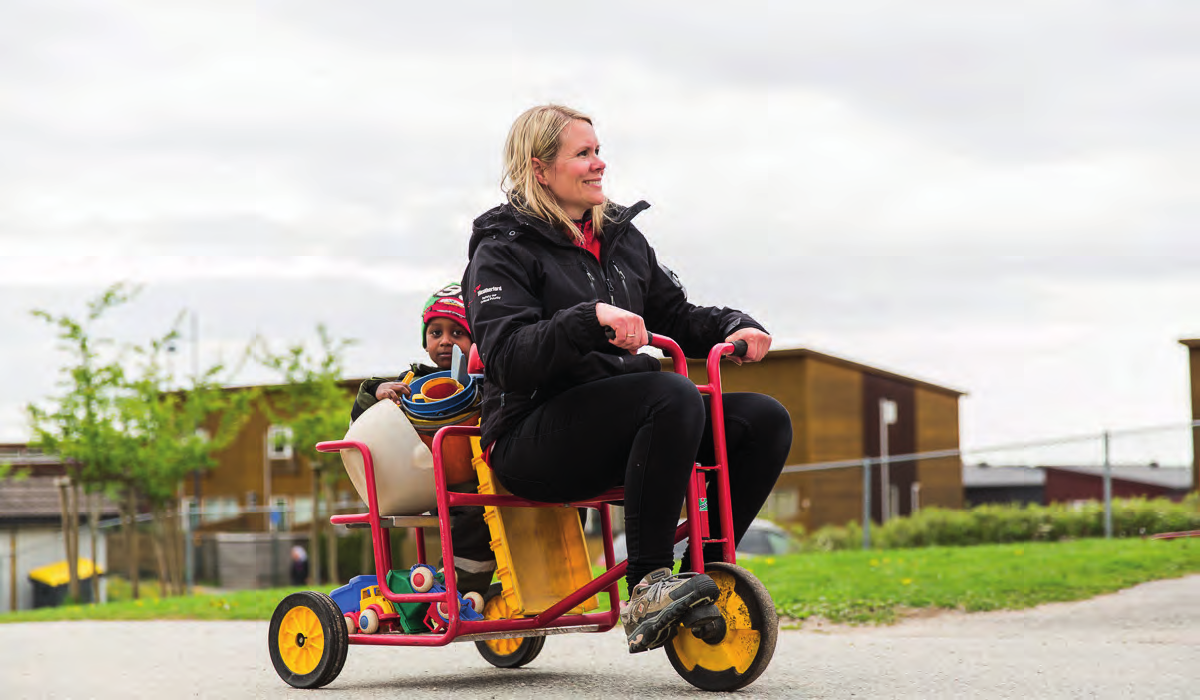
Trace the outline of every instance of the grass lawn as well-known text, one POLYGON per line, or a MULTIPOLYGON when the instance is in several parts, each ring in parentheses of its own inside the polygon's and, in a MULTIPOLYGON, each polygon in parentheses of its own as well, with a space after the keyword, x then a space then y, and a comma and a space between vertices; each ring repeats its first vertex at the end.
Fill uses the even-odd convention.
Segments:
POLYGON ((890 623, 907 609, 937 608, 970 611, 1028 608, 1042 603, 1085 599, 1149 581, 1200 572, 1200 539, 1164 541, 1135 539, 1095 539, 1053 543, 1030 543, 872 551, 846 551, 772 558, 758 558, 742 562, 767 586, 782 616, 801 620, 814 615, 842 623, 890 623))
MULTIPOLYGON (((873 551, 846 551, 744 559, 739 563, 753 571, 768 588, 781 615, 796 620, 817 616, 841 623, 891 623, 909 609, 935 608, 973 611, 1023 608, 1047 602, 1085 599, 1147 581, 1200 572, 1200 539, 1165 541, 1126 539, 873 551)), ((164 598, 144 593, 139 601, 124 600, 103 605, 68 606, 0 615, 0 623, 76 619, 116 620, 194 619, 203 620, 267 620, 282 597, 299 588, 289 588, 164 598)), ((126 594, 115 578, 109 585, 116 598, 126 594)))

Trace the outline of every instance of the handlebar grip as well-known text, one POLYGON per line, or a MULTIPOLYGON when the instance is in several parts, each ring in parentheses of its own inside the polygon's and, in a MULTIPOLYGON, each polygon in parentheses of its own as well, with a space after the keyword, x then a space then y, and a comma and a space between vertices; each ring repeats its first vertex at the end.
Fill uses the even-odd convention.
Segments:
POLYGON ((748 351, 748 345, 746 341, 740 339, 733 342, 734 349, 732 353, 733 357, 744 357, 748 351))

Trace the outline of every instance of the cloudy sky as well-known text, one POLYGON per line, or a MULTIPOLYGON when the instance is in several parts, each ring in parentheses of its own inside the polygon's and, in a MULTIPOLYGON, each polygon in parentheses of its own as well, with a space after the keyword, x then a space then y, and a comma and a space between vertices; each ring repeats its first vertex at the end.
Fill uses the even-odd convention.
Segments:
MULTIPOLYGON (((201 362, 233 357, 256 332, 280 344, 312 338, 321 321, 338 337, 360 339, 344 360, 350 375, 384 372, 421 356, 413 317, 428 292, 461 272, 471 218, 499 201, 501 143, 513 116, 534 103, 564 101, 593 115, 609 164, 605 189, 616 202, 651 201, 639 224, 688 285, 693 301, 743 307, 764 321, 782 347, 809 347, 970 392, 962 403, 962 441, 970 447, 1188 421, 1187 354, 1177 339, 1200 335, 1200 5, 1190 0, 1104 1, 611 2, 588 9, 562 2, 323 2, 3 0, 0 20, 0 441, 26 438, 23 405, 53 392, 59 357, 50 330, 27 314, 32 307, 79 314, 85 300, 119 279, 146 285, 139 300, 114 317, 108 332, 134 341, 164 329, 182 308, 198 315, 201 362)), ((1180 438, 1169 447, 1130 447, 1116 455, 1181 462, 1191 455, 1180 438)))

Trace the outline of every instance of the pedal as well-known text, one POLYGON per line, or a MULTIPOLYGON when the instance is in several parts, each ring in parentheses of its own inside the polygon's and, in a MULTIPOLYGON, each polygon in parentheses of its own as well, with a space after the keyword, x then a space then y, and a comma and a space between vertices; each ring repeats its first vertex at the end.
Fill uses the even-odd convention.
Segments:
POLYGON ((679 621, 680 625, 689 629, 695 637, 711 645, 715 645, 725 638, 727 628, 724 619, 715 603, 704 604, 689 609, 679 621))

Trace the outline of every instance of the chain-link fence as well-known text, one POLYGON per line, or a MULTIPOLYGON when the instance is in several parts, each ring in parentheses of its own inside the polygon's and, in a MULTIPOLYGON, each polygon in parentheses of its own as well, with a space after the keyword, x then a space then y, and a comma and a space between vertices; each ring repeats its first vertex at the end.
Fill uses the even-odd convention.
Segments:
MULTIPOLYGON (((861 506, 854 519, 862 524, 864 548, 871 546, 871 525, 918 512, 923 505, 945 505, 923 495, 926 486, 922 482, 923 464, 951 464, 961 469, 962 505, 967 507, 992 503, 1040 504, 1080 504, 1100 501, 1103 505, 1103 530, 1106 537, 1113 535, 1112 504, 1114 498, 1135 497, 1180 499, 1197 488, 1193 444, 1200 430, 1200 421, 1179 424, 1123 429, 980 447, 888 455, 882 439, 883 454, 842 460, 787 466, 784 474, 851 472, 858 474, 861 506)), ((786 519, 808 504, 796 505, 790 493, 769 502, 767 515, 786 519)))

